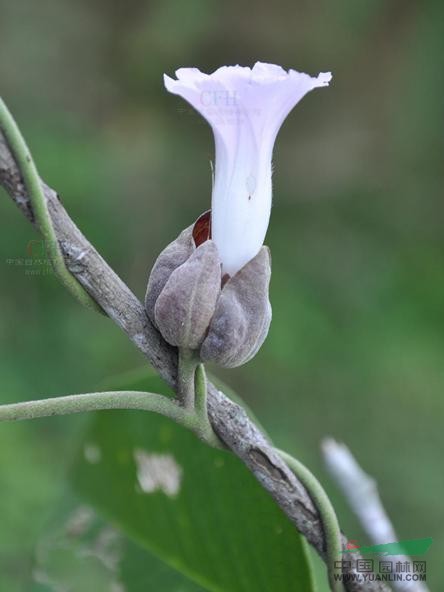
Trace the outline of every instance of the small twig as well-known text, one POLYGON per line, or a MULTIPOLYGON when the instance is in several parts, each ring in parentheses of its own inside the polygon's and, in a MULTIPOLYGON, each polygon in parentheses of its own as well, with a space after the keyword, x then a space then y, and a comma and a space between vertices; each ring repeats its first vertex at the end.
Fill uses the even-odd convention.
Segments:
MULTIPOLYGON (((376 481, 364 472, 347 446, 329 438, 323 441, 322 448, 326 464, 330 473, 339 487, 362 527, 372 543, 376 545, 398 541, 396 533, 388 515, 384 508, 378 492, 376 481)), ((394 588, 401 592, 428 592, 428 588, 421 582, 403 580, 392 582, 394 588)), ((395 560, 402 563, 411 561, 405 555, 397 555, 395 560)))

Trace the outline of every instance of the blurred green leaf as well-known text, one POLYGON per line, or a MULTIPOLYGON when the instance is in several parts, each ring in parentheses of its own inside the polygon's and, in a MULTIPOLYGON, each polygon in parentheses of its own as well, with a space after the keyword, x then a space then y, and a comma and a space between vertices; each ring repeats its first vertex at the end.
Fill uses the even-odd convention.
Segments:
POLYGON ((32 592, 82 592, 93 589, 97 592, 146 592, 146 590, 160 590, 164 592, 203 592, 203 589, 124 536, 120 531, 105 521, 89 507, 81 504, 78 499, 68 491, 61 500, 37 545, 32 592))
POLYGON ((204 589, 187 578, 179 572, 173 569, 145 549, 134 543, 128 541, 125 556, 120 568, 120 577, 126 588, 127 592, 147 592, 147 590, 160 590, 163 592, 204 592, 204 589))
MULTIPOLYGON (((194 435, 161 416, 121 411, 99 413, 86 438, 76 463, 73 480, 76 492, 119 526, 122 530, 171 566, 210 591, 236 592, 240 591, 309 592, 313 587, 306 545, 286 517, 238 459, 228 452, 210 449, 197 440, 194 435)), ((125 388, 143 388, 147 390, 162 390, 160 380, 154 377, 144 378, 140 374, 125 382, 125 388)))

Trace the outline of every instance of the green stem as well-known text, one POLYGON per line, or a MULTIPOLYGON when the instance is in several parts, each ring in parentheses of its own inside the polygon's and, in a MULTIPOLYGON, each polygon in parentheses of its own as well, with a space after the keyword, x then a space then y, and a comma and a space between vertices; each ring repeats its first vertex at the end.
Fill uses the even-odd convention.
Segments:
POLYGON ((223 444, 214 431, 208 417, 207 400, 207 393, 208 387, 204 365, 200 363, 197 367, 195 373, 195 412, 199 433, 202 440, 212 447, 220 448, 224 448, 223 444))
POLYGON ((134 391, 109 391, 70 395, 25 402, 10 404, 0 405, 0 421, 14 421, 56 416, 102 410, 120 409, 149 411, 163 415, 195 433, 199 438, 212 447, 221 448, 221 443, 211 428, 207 417, 205 422, 194 410, 186 410, 175 400, 170 399, 163 395, 154 393, 134 391))
POLYGON ((45 197, 40 178, 30 152, 22 135, 13 117, 0 96, 0 128, 7 141, 24 182, 31 202, 36 221, 49 249, 53 268, 59 280, 71 293, 78 300, 86 307, 103 313, 102 309, 91 297, 69 271, 66 266, 48 209, 47 201, 45 197))
POLYGON ((198 416, 208 420, 207 399, 207 381, 206 376, 205 369, 203 364, 198 364, 195 374, 195 409, 198 416))
POLYGON ((194 410, 195 400, 195 373, 198 362, 194 353, 190 350, 179 347, 178 360, 177 395, 184 408, 188 410, 194 410))
POLYGON ((327 565, 330 587, 333 592, 342 592, 344 588, 341 582, 335 580, 335 576, 339 575, 343 572, 335 567, 335 562, 342 559, 341 550, 342 552, 341 533, 337 517, 334 509, 325 491, 315 476, 299 461, 287 453, 279 449, 275 449, 276 451, 287 464, 305 487, 319 513, 324 531, 326 543, 327 565))
POLYGON ((161 395, 153 393, 133 391, 112 391, 110 392, 99 392, 71 395, 5 405, 0 405, 0 421, 12 421, 38 418, 110 409, 132 409, 149 411, 161 414, 190 429, 195 429, 195 416, 186 411, 173 400, 161 395))

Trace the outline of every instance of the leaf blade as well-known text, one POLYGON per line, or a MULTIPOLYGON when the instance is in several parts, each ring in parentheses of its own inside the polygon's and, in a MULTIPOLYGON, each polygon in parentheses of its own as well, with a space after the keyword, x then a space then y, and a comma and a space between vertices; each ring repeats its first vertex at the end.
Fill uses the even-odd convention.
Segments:
MULTIPOLYGON (((82 497, 119 525, 126 533, 169 565, 211 592, 266 592, 271 589, 275 592, 309 592, 314 588, 305 546, 292 524, 239 460, 229 452, 211 449, 197 440, 194 435, 161 416, 131 411, 112 411, 98 414, 83 445, 100 451, 93 462, 83 452, 78 454, 73 479, 75 487, 82 497)), ((139 377, 136 384, 125 384, 126 388, 160 389, 159 378, 139 377)))

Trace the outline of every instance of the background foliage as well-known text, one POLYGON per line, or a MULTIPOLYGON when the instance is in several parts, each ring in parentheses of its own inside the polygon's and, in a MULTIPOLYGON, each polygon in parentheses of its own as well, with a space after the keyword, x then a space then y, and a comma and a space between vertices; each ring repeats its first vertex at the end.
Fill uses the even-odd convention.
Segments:
MULTIPOLYGON (((367 470, 378 479, 385 502, 401 538, 433 536, 435 542, 427 558, 431 589, 444 577, 439 550, 444 544, 443 520, 442 421, 444 406, 444 260, 443 225, 444 5, 438 0, 337 0, 257 2, 253 4, 210 0, 166 1, 0 0, 0 91, 21 124, 45 179, 59 190, 72 217, 139 296, 143 296, 148 271, 160 249, 209 205, 212 144, 210 129, 182 101, 164 92, 161 74, 192 64, 206 71, 230 63, 252 64, 258 59, 313 72, 332 69, 335 78, 331 88, 308 96, 289 118, 279 137, 275 153, 274 206, 267 242, 273 253, 272 301, 275 313, 270 336, 258 356, 244 368, 220 375, 248 401, 280 447, 286 447, 312 467, 324 481, 350 537, 367 542, 323 470, 318 443, 327 434, 347 442, 367 470)), ((2 192, 0 202, 0 370, 2 403, 93 389, 110 375, 143 365, 143 359, 109 321, 80 309, 40 264, 20 265, 35 234, 2 192)), ((76 417, 0 426, 0 588, 13 592, 33 590, 32 577, 38 545, 47 535, 49 515, 65 490, 71 458, 88 418, 76 417)))

